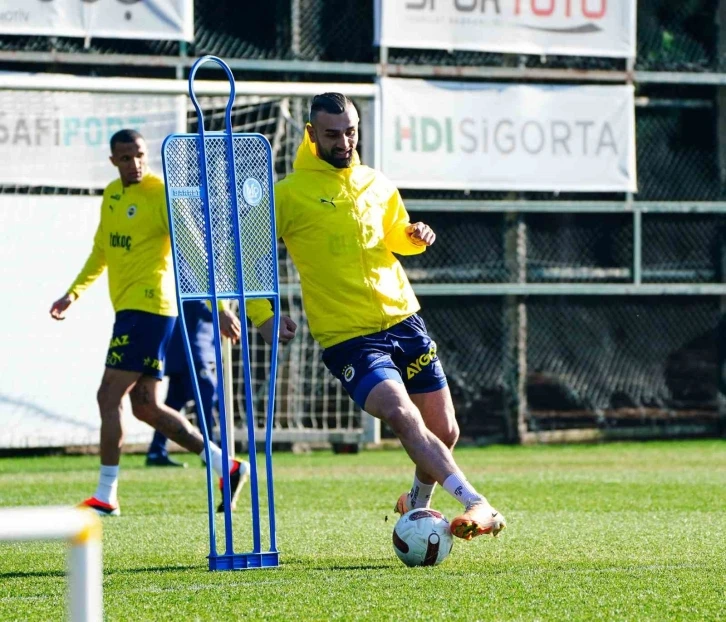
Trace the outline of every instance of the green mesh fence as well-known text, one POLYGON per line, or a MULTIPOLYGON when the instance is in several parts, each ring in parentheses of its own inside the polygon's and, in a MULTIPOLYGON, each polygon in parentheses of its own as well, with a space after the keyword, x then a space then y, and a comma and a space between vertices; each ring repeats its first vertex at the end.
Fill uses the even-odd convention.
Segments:
POLYGON ((405 258, 405 267, 410 280, 415 283, 494 283, 507 281, 507 271, 504 255, 503 219, 502 214, 460 214, 418 213, 411 210, 410 215, 413 222, 423 220, 435 230, 437 235, 436 244, 422 254, 405 258))
POLYGON ((726 247, 724 237, 724 216, 719 214, 703 215, 658 215, 652 214, 643 219, 643 238, 647 241, 642 254, 644 282, 676 282, 715 283, 724 282, 723 263, 726 258, 726 247))
POLYGON ((552 215, 528 214, 525 219, 527 243, 526 253, 527 276, 529 281, 541 283, 560 282, 595 282, 612 283, 632 281, 633 241, 632 216, 613 214, 558 214, 552 215))
POLYGON ((348 62, 375 62, 378 53, 373 46, 374 33, 373 24, 373 1, 339 0, 293 0, 293 6, 299 2, 299 10, 293 23, 293 36, 294 56, 303 60, 343 61, 348 62))
POLYGON ((683 420, 711 421, 719 419, 718 409, 719 347, 718 328, 721 315, 718 298, 677 297, 659 298, 638 297, 618 298, 586 297, 538 298, 527 302, 527 398, 530 429, 551 429, 588 425, 611 426, 683 420))

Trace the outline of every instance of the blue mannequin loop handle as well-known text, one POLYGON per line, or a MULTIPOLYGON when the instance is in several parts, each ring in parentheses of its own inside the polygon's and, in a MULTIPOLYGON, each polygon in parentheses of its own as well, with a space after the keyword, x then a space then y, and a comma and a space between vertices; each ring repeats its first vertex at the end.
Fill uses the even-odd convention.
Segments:
POLYGON ((230 93, 225 113, 225 118, 226 132, 231 136, 232 131, 231 114, 236 95, 235 79, 229 66, 221 59, 215 56, 207 55, 196 60, 192 66, 188 80, 189 88, 189 94, 197 114, 199 127, 198 132, 201 137, 204 138, 204 117, 194 90, 194 79, 199 68, 204 64, 208 62, 213 62, 220 66, 226 73, 230 86, 230 93))

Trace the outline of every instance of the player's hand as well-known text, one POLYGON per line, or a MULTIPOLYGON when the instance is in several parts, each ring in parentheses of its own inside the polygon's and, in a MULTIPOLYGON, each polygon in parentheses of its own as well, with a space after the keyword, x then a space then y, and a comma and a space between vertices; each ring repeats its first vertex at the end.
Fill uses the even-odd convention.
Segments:
MULTIPOLYGON (((280 321, 279 336, 279 340, 283 345, 288 343, 295 337, 297 326, 295 322, 288 316, 282 315, 280 321)), ((269 345, 272 343, 272 335, 274 328, 274 316, 258 327, 259 332, 265 342, 269 345)))
POLYGON ((280 342, 283 344, 287 344, 294 338, 296 334, 297 326, 295 322, 288 316, 281 316, 279 336, 280 342))
POLYGON ((407 234, 415 244, 420 245, 430 246, 435 242, 436 236, 433 230, 429 226, 422 222, 418 222, 409 225, 406 229, 407 234))
POLYGON ((51 307, 50 312, 51 317, 56 320, 65 320, 65 312, 68 308, 74 301, 74 297, 70 294, 67 294, 62 297, 54 302, 51 307))
POLYGON ((241 324, 239 318, 233 313, 227 310, 219 311, 219 322, 222 335, 232 340, 233 344, 239 341, 241 334, 241 324))

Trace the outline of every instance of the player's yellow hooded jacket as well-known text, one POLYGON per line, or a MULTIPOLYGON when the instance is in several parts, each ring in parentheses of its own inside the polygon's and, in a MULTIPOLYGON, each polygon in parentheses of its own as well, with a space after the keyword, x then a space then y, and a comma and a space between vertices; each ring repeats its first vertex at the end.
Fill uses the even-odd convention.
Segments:
MULTIPOLYGON (((277 233, 284 243, 300 275, 304 308, 313 337, 325 348, 346 340, 386 329, 416 312, 420 307, 402 267, 394 254, 409 255, 423 253, 425 246, 413 242, 405 231, 410 222, 399 192, 380 172, 361 164, 356 152, 349 168, 339 169, 317 157, 316 148, 305 131, 305 137, 297 152, 293 172, 275 186, 277 233)), ((248 301, 248 314, 261 318, 256 301, 248 301)))

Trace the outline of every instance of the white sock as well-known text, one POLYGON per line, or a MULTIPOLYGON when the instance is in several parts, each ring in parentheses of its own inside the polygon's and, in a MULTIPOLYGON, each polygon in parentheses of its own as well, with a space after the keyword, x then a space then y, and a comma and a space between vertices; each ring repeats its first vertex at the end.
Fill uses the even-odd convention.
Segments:
MULTIPOLYGON (((213 469, 218 476, 221 476, 223 471, 222 452, 220 448, 215 443, 210 443, 210 451, 213 469)), ((201 459, 206 463, 206 456, 204 450, 200 454, 201 459)), ((231 458, 229 460, 229 468, 232 469, 235 461, 231 458)))
POLYGON ((430 507, 431 499, 434 490, 436 486, 436 481, 432 484, 425 484, 419 481, 416 475, 414 475, 413 485, 409 493, 410 509, 426 508, 430 507))
POLYGON ((93 496, 98 500, 113 506, 117 505, 118 501, 117 496, 119 465, 112 466, 100 465, 100 473, 98 486, 93 496))
POLYGON ((487 502, 485 497, 479 494, 467 480, 461 472, 452 474, 446 478, 442 485, 445 490, 466 507, 475 503, 487 502))

